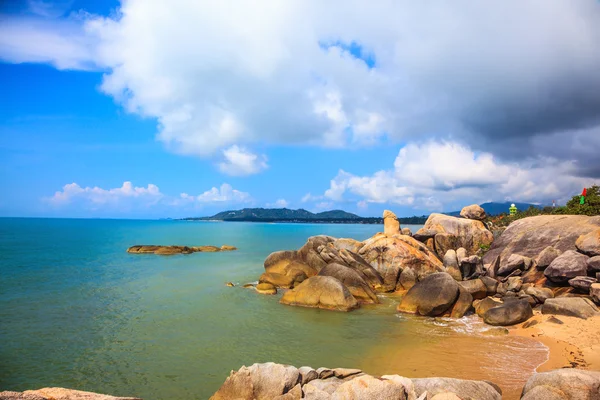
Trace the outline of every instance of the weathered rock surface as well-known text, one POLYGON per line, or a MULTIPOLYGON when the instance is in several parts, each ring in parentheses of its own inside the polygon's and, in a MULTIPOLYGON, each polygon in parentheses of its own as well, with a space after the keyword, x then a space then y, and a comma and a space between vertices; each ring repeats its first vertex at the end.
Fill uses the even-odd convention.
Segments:
POLYGON ((580 252, 584 253, 590 256, 600 256, 600 229, 596 230, 588 233, 581 236, 577 239, 575 244, 577 248, 580 252))
POLYGON ((384 233, 390 236, 395 235, 401 233, 399 220, 396 215, 392 212, 388 210, 384 210, 383 214, 384 226, 384 233))
POLYGON ((505 260, 512 254, 520 254, 534 259, 545 249, 550 246, 562 252, 569 250, 576 250, 575 243, 579 236, 600 229, 600 216, 593 217, 574 215, 544 215, 520 219, 510 224, 508 228, 495 240, 490 249, 484 256, 484 263, 489 264, 498 256, 505 260))
POLYGON ((300 271, 296 271, 295 274, 285 275, 277 273, 267 272, 263 273, 259 278, 259 283, 269 283, 276 287, 283 288, 292 288, 303 281, 307 278, 305 274, 300 271))
POLYGON ((359 307, 359 303, 346 287, 338 279, 328 276, 314 276, 306 280, 294 288, 286 292, 281 298, 280 303, 289 305, 318 308, 340 311, 349 311, 359 307))
POLYGON ((488 294, 488 290, 484 282, 480 279, 475 279, 471 280, 458 282, 459 285, 472 295, 473 299, 479 300, 480 299, 484 299, 488 294))
POLYGON ((549 314, 571 316, 586 319, 590 317, 600 315, 600 310, 596 307, 592 301, 586 298, 578 297, 562 297, 558 298, 547 299, 542 307, 542 314, 549 314))
POLYGON ((224 245, 220 247, 212 246, 196 246, 154 245, 136 245, 128 248, 126 252, 134 254, 151 254, 164 255, 187 254, 198 252, 216 252, 237 250, 237 248, 233 246, 224 245))
POLYGON ((337 388, 330 398, 333 400, 371 400, 390 399, 407 400, 407 395, 405 386, 400 383, 393 380, 379 379, 369 375, 363 375, 344 383, 337 388))
POLYGON ((568 282, 570 286, 581 292, 588 293, 589 293, 591 285, 597 282, 596 278, 594 278, 586 276, 579 276, 569 280, 568 282))
POLYGON ((501 400, 502 396, 494 387, 486 382, 482 381, 463 380, 450 378, 421 378, 419 379, 412 379, 414 386, 416 395, 421 396, 425 391, 429 395, 434 396, 441 393, 453 393, 462 399, 495 400, 501 400))
POLYGON ((460 216, 464 218, 483 221, 486 217, 486 213, 484 209, 478 205, 476 204, 472 204, 474 205, 467 206, 461 209, 460 216))
POLYGON ((511 254, 505 262, 501 262, 497 274, 504 276, 508 275, 514 271, 519 270, 523 271, 525 268, 525 259, 522 255, 518 254, 511 254))
POLYGON ((256 287, 256 291, 259 293, 269 295, 273 295, 277 294, 277 289, 273 284, 264 282, 263 283, 259 283, 256 287))
POLYGON ((591 285, 590 290, 590 295, 592 299, 596 304, 600 304, 600 283, 595 283, 591 285))
POLYGON ((459 294, 459 284, 447 273, 441 272, 427 276, 408 291, 398 306, 398 312, 415 313, 424 316, 438 316, 443 314, 450 309, 457 299, 459 294))
POLYGON ((540 373, 536 373, 530 377, 523 389, 521 400, 549 400, 558 399, 585 400, 600 399, 600 371, 589 371, 567 368, 562 369, 540 373))
POLYGON ((482 318, 486 312, 492 308, 497 307, 503 304, 502 300, 491 297, 487 297, 482 300, 474 301, 473 304, 475 311, 478 316, 482 318))
POLYGON ((118 397, 90 392, 54 387, 52 388, 45 388, 37 390, 29 390, 22 392, 16 392, 6 391, 0 392, 0 400, 141 400, 141 399, 130 397, 118 397))
POLYGON ((560 284, 566 284, 569 280, 578 276, 583 276, 587 275, 587 263, 588 257, 573 250, 567 250, 555 259, 552 262, 544 271, 544 275, 552 282, 560 284))
POLYGON ((554 298, 554 294, 552 290, 548 288, 536 287, 528 287, 525 291, 525 293, 535 298, 538 303, 543 304, 547 299, 554 298))
POLYGON ((357 271, 341 264, 335 263, 330 263, 319 272, 319 276, 330 276, 336 278, 345 285, 353 296, 360 302, 374 304, 379 303, 377 296, 370 286, 367 283, 361 274, 357 271))
POLYGON ((452 307, 449 315, 453 318, 461 318, 468 312, 472 309, 473 297, 466 289, 459 285, 459 293, 458 297, 456 301, 452 307))
POLYGON ((364 242, 364 246, 360 249, 359 254, 363 259, 379 272, 383 279, 383 285, 384 291, 392 291, 398 289, 405 289, 399 283, 400 272, 408 268, 413 270, 418 281, 432 273, 443 271, 444 267, 440 260, 424 245, 413 238, 405 235, 398 235, 391 237, 381 234, 371 237, 364 242))
POLYGON ((551 246, 547 246, 536 258, 536 263, 537 267, 541 269, 545 268, 550 265, 553 260, 558 257, 561 253, 560 251, 551 246))
POLYGON ((436 213, 432 213, 429 217, 422 229, 417 232, 433 231, 437 232, 434 239, 436 252, 441 259, 449 249, 457 249, 461 247, 465 248, 469 254, 475 254, 483 246, 488 246, 492 244, 493 239, 493 235, 484 225, 481 221, 454 217, 436 213))
POLYGON ((457 254, 454 249, 449 249, 446 253, 443 258, 443 264, 446 270, 455 280, 460 281, 462 280, 462 275, 459 266, 457 254))
POLYGON ((588 267, 588 271, 592 273, 600 272, 600 256, 595 256, 588 259, 587 262, 588 267))
POLYGON ((517 299, 513 301, 506 301, 502 304, 496 307, 491 308, 483 314, 483 319, 485 323, 497 326, 506 326, 518 324, 527 320, 533 316, 533 311, 530 305, 527 301, 517 299))

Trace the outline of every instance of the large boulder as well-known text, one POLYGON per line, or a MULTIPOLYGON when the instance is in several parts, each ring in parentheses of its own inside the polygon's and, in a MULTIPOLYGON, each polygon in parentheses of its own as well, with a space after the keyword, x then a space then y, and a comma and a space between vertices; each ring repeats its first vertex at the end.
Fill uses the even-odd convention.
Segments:
POLYGON ((418 232, 425 231, 437 231, 434 240, 436 253, 442 258, 449 249, 465 248, 469 254, 474 254, 478 252, 482 246, 488 246, 492 244, 493 240, 493 235, 485 226, 481 221, 454 217, 442 214, 432 213, 427 220, 423 228, 418 232))
POLYGON ((350 380, 339 386, 331 395, 331 400, 374 400, 387 399, 408 400, 406 386, 401 383, 394 380, 383 379, 379 379, 369 375, 364 375, 350 380))
POLYGON ((298 255, 298 251, 279 251, 271 253, 265 260, 264 263, 264 268, 267 273, 277 273, 283 275, 287 275, 287 266, 291 263, 295 261, 302 261, 298 255))
POLYGON ((589 400, 600 399, 600 371, 587 371, 569 368, 540 373, 536 373, 529 378, 523 389, 521 400, 552 400, 556 399, 589 400))
POLYGON ((525 288, 525 293, 535 298, 536 301, 541 304, 545 303, 546 299, 554 298, 554 292, 550 289, 548 288, 531 286, 526 289, 525 288))
POLYGON ((512 223, 508 227, 493 243, 490 249, 484 256, 484 264, 491 264, 498 255, 503 259, 507 259, 512 254, 520 254, 527 257, 534 258, 538 257, 543 250, 550 246, 562 252, 569 250, 576 250, 575 242, 580 236, 600 229, 600 216, 593 217, 576 215, 543 215, 520 219, 512 223))
POLYGON ((482 300, 477 300, 473 302, 474 309, 477 315, 482 318, 486 312, 492 308, 497 307, 503 304, 501 300, 494 297, 489 297, 489 296, 482 300))
POLYGON ((343 265, 336 263, 329 264, 319 272, 319 276, 330 276, 336 278, 345 285, 353 296, 360 302, 374 304, 379 303, 377 296, 370 286, 367 283, 361 274, 355 270, 343 265))
POLYGON ((586 276, 579 276, 569 280, 568 282, 570 286, 581 292, 588 293, 589 293, 591 285, 597 282, 596 278, 594 278, 586 276))
POLYGON ((277 273, 267 272, 263 273, 259 278, 259 283, 269 283, 276 287, 283 288, 291 288, 305 280, 307 278, 305 274, 300 271, 296 271, 295 274, 285 275, 277 273))
POLYGON ((0 400, 141 400, 141 399, 130 397, 118 397, 90 392, 76 390, 57 387, 53 387, 49 388, 44 388, 36 390, 27 390, 23 392, 18 392, 6 391, 0 392, 0 400))
POLYGON ((289 305, 319 308, 340 311, 350 311, 359 307, 359 304, 355 297, 351 294, 347 287, 341 283, 338 279, 328 276, 315 276, 307 279, 293 289, 286 292, 281 298, 280 303, 289 305))
POLYGON ((600 229, 596 230, 581 236, 577 239, 575 244, 577 248, 580 252, 584 253, 590 256, 600 256, 600 229))
POLYGON ((486 298, 488 294, 488 289, 484 282, 480 279, 475 279, 471 280, 458 282, 459 285, 472 295, 473 299, 477 300, 486 298))
POLYGON ((382 234, 378 234, 365 241, 363 247, 359 250, 359 255, 368 263, 379 272, 383 279, 383 291, 391 291, 405 289, 399 282, 400 273, 405 269, 409 268, 413 270, 417 281, 432 273, 439 272, 444 270, 442 262, 422 243, 406 235, 397 235, 390 237, 382 234))
POLYGON ((474 205, 467 206, 462 209, 460 213, 460 216, 464 218, 483 221, 486 217, 486 213, 484 209, 480 206, 476 204, 472 204, 474 205))
POLYGON ((501 262, 497 274, 504 276, 508 275, 516 270, 521 270, 521 271, 525 270, 525 257, 521 255, 517 254, 511 254, 506 260, 506 262, 501 262))
POLYGON ((450 309, 457 299, 459 294, 459 284, 447 273, 446 272, 435 273, 426 277, 410 289, 402 299, 398 307, 398 312, 414 313, 425 316, 438 316, 443 314, 450 309))
POLYGON ((459 295, 450 312, 450 316, 453 318, 462 318, 466 313, 472 309, 473 297, 466 289, 459 285, 459 295))
POLYGON ((392 212, 386 209, 383 213, 384 229, 384 233, 390 236, 395 235, 401 233, 400 224, 398 219, 396 215, 392 212))
POLYGON ((494 400, 502 400, 502 394, 495 387, 488 383, 483 381, 466 380, 449 378, 428 378, 412 379, 416 395, 421 397, 426 391, 428 396, 434 396, 443 393, 454 393, 461 399, 494 400))
POLYGON ((496 307, 492 307, 483 314, 483 319, 485 323, 496 326, 506 326, 518 324, 527 320, 533 316, 533 311, 529 303, 525 300, 514 299, 509 301, 507 300, 502 304, 496 307))
POLYGON ((574 277, 587 275, 587 263, 588 257, 573 250, 568 250, 553 260, 551 264, 544 270, 544 275, 552 282, 560 284, 564 284, 574 277))
POLYGON ((558 257, 561 253, 560 251, 551 246, 548 246, 537 256, 536 260, 536 264, 538 268, 543 269, 550 265, 553 260, 558 257))
POLYGON ((600 310, 596 307, 592 301, 586 298, 578 297, 562 297, 558 298, 552 298, 545 301, 542 307, 542 314, 549 314, 571 316, 586 319, 591 317, 600 315, 600 310))

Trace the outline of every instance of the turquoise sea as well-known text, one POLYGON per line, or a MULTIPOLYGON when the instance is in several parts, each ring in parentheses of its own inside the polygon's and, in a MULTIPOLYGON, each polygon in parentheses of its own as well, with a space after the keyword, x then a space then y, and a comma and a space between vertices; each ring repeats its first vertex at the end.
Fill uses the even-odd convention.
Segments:
POLYGON ((0 222, 0 390, 20 390, 57 386, 146 399, 206 399, 221 385, 231 370, 257 362, 271 361, 296 365, 348 367, 362 367, 368 358, 371 365, 378 365, 374 349, 411 347, 435 342, 442 339, 415 333, 424 323, 397 316, 395 310, 396 298, 382 298, 383 305, 365 307, 350 314, 279 305, 279 296, 263 296, 250 289, 225 286, 229 280, 239 285, 256 280, 263 271, 263 260, 272 251, 300 248, 309 236, 321 234, 365 240, 383 227, 374 225, 276 224, 132 220, 41 219, 2 218, 0 222), (168 256, 127 254, 125 249, 135 244, 234 245, 239 251, 168 256))

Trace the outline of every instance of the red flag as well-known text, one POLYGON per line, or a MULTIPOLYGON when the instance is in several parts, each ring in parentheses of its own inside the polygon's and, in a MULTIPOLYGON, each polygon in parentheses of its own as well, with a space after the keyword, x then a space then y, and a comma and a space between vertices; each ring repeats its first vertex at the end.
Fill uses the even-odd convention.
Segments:
POLYGON ((584 188, 581 195, 585 197, 586 195, 587 197, 587 190, 588 189, 584 188))

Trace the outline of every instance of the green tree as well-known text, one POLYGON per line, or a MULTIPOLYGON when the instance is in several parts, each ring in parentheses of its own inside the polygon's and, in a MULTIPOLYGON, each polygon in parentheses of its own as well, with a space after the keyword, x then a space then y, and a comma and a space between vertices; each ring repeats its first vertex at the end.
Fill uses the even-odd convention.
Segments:
POLYGON ((580 195, 573 196, 572 199, 567 202, 566 206, 561 208, 559 213, 564 214, 571 214, 586 215, 590 216, 595 215, 600 215, 600 186, 596 185, 587 188, 587 194, 585 200, 585 204, 580 204, 580 195))

